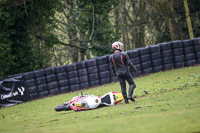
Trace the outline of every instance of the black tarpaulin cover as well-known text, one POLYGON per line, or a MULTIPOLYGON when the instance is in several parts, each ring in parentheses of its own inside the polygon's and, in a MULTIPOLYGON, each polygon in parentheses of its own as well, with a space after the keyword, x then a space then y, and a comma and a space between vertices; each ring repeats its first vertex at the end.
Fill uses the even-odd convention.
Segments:
POLYGON ((0 81, 0 108, 5 107, 11 106, 16 104, 24 102, 28 100, 28 95, 29 97, 27 90, 26 92, 25 84, 21 76, 17 76, 19 77, 14 77, 0 81))

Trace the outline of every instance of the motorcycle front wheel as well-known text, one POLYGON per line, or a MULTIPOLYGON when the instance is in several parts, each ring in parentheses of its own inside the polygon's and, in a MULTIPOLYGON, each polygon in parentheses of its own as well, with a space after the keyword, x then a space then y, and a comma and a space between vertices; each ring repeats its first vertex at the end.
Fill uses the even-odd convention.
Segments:
POLYGON ((55 109, 55 111, 59 112, 60 111, 66 111, 71 110, 70 105, 70 103, 64 103, 64 104, 56 106, 55 109))

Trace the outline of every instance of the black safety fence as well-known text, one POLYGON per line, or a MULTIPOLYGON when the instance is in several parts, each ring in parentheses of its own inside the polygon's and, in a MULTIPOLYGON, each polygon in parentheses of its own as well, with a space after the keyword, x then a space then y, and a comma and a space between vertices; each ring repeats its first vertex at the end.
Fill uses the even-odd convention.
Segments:
MULTIPOLYGON (((113 73, 111 67, 111 63, 109 59, 110 55, 99 57, 84 61, 78 62, 71 64, 62 66, 58 66, 34 71, 21 74, 22 78, 25 82, 24 87, 28 94, 28 100, 31 100, 41 98, 48 96, 60 94, 94 87, 118 81, 118 79, 113 73)), ((200 38, 196 38, 191 40, 180 40, 157 44, 146 47, 140 48, 134 50, 126 51, 135 67, 137 68, 137 72, 131 71, 134 78, 139 76, 163 71, 173 69, 192 66, 196 64, 200 64, 200 38)))

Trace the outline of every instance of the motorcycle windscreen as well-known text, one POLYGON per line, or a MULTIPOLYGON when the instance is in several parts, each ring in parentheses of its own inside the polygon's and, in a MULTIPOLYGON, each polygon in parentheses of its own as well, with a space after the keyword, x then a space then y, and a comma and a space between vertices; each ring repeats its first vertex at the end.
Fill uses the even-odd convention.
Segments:
POLYGON ((106 105, 111 106, 116 104, 122 101, 123 99, 123 97, 121 93, 117 92, 111 92, 107 93, 101 97, 101 103, 106 105))

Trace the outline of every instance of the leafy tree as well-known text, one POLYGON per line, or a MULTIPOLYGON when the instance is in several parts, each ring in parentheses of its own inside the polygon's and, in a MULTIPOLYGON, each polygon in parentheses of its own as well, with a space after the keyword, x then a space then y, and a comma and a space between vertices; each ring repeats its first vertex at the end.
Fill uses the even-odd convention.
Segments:
POLYGON ((55 17, 59 25, 57 29, 57 34, 59 35, 60 39, 60 44, 70 47, 68 54, 73 56, 72 57, 72 62, 78 61, 81 60, 88 59, 92 56, 99 56, 111 53, 111 44, 118 39, 120 34, 114 31, 114 27, 109 18, 109 14, 114 6, 118 3, 117 2, 116 0, 101 1, 103 0, 87 0, 81 1, 67 0, 63 0, 63 2, 65 6, 65 8, 62 13, 55 17))
POLYGON ((56 36, 53 33, 55 26, 55 22, 53 18, 54 14, 62 8, 62 4, 60 1, 44 0, 1 0, 0 3, 0 51, 1 49, 0 56, 0 78, 6 77, 8 75, 20 73, 37 69, 48 66, 49 51, 54 43, 58 41, 56 36))

